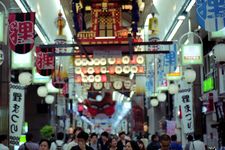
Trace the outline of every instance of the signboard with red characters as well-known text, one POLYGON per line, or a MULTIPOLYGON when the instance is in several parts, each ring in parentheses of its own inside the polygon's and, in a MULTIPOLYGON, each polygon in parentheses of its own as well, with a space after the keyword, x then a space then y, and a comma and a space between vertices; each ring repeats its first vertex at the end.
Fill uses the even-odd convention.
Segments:
POLYGON ((33 48, 34 44, 34 37, 35 31, 34 33, 35 17, 35 13, 33 12, 29 12, 31 13, 10 13, 9 16, 9 43, 10 49, 11 49, 15 52, 20 54, 24 54, 28 52, 33 48))
POLYGON ((43 48, 37 47, 36 50, 37 57, 36 58, 36 65, 37 71, 40 75, 47 76, 51 75, 54 70, 55 66, 54 60, 54 56, 49 56, 48 53, 51 53, 55 51, 55 49, 53 48, 43 48))

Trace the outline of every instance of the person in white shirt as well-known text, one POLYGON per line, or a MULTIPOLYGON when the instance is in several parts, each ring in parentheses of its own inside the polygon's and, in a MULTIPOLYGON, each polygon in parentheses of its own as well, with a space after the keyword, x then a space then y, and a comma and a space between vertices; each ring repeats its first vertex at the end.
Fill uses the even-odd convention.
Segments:
POLYGON ((189 150, 206 150, 206 146, 205 143, 200 140, 201 138, 202 137, 198 134, 195 134, 194 137, 195 137, 195 141, 191 142, 190 145, 189 150))
POLYGON ((82 131, 84 130, 80 127, 76 127, 73 134, 74 136, 74 140, 72 141, 68 144, 67 143, 66 150, 71 150, 71 148, 77 145, 78 145, 77 138, 76 138, 78 134, 82 131))
POLYGON ((0 150, 8 150, 10 149, 6 146, 7 144, 7 135, 0 135, 0 150))
POLYGON ((66 145, 63 140, 64 138, 64 133, 60 132, 58 134, 57 132, 57 137, 56 141, 52 142, 51 145, 50 150, 57 150, 57 148, 61 148, 62 150, 66 150, 66 145))

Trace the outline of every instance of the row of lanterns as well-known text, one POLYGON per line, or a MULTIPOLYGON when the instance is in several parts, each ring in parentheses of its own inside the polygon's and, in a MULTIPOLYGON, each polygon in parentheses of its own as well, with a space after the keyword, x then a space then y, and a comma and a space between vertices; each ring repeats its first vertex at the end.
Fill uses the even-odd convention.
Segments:
POLYGON ((85 58, 75 58, 74 64, 76 65, 74 66, 96 66, 113 65, 117 65, 126 64, 124 65, 131 64, 137 64, 141 65, 144 64, 144 56, 140 55, 138 56, 133 56, 133 57, 132 61, 129 56, 124 56, 121 58, 107 58, 109 59, 103 58, 91 58, 91 60, 89 61, 85 58))
MULTIPOLYGON (((54 96, 52 95, 48 95, 48 91, 46 87, 47 86, 40 86, 37 90, 37 92, 38 96, 43 97, 45 97, 45 102, 48 104, 52 104, 54 101, 54 96)), ((32 82, 32 74, 28 72, 23 72, 19 74, 18 79, 20 84, 24 86, 27 86, 31 84, 32 82)))
POLYGON ((75 82, 79 83, 84 82, 82 83, 91 82, 107 82, 107 76, 105 75, 83 75, 81 76, 79 75, 75 77, 75 82))
POLYGON ((136 73, 144 73, 144 66, 132 66, 127 65, 123 66, 111 66, 105 67, 107 66, 98 67, 100 66, 96 67, 76 67, 75 70, 75 74, 101 74, 99 73, 104 74, 108 73, 111 74, 120 74, 125 73, 123 74, 136 73))
MULTIPOLYGON (((186 69, 183 73, 183 80, 188 83, 191 83, 195 81, 196 77, 196 72, 194 70, 190 69, 186 69)), ((156 100, 156 98, 151 99, 151 101, 150 102, 153 107, 154 107, 158 106, 159 102, 164 102, 166 99, 166 94, 164 93, 159 93, 156 100)), ((178 93, 179 89, 179 86, 177 84, 173 83, 171 83, 168 87, 168 93, 170 94, 174 94, 178 93)))

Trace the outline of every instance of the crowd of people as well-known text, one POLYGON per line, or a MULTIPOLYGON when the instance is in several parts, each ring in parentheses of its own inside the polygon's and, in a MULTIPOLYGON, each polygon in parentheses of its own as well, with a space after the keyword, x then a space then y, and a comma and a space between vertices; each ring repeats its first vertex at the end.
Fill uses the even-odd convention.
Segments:
MULTIPOLYGON (((184 148, 177 140, 177 136, 175 135, 170 136, 166 134, 160 136, 156 134, 152 135, 149 143, 148 140, 144 139, 132 140, 132 138, 126 135, 125 132, 120 132, 119 135, 112 135, 105 131, 98 135, 95 133, 87 134, 82 128, 78 127, 73 130, 75 131, 65 134, 62 132, 58 132, 55 137, 48 139, 41 139, 39 143, 32 142, 33 136, 30 132, 26 134, 26 143, 20 145, 19 150, 184 150, 205 150, 205 144, 201 141, 199 136, 197 134, 194 141, 191 135, 188 136, 188 142, 184 148)), ((9 150, 6 143, 7 139, 7 135, 0 135, 0 150, 9 150)))

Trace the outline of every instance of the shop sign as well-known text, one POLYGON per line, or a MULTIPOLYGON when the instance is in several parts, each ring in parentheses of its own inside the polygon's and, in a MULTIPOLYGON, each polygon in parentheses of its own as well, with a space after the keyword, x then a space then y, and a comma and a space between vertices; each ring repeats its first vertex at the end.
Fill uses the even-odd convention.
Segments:
POLYGON ((15 84, 11 83, 10 86, 10 99, 9 106, 10 104, 9 113, 9 144, 12 145, 19 145, 19 142, 22 131, 23 124, 24 118, 24 86, 18 85, 20 84, 15 84))
POLYGON ((225 13, 224 9, 225 5, 225 1, 223 0, 197 0, 196 3, 197 4, 196 9, 197 14, 196 12, 198 22, 201 27, 207 31, 209 31, 209 32, 221 30, 225 25, 225 13))
POLYGON ((181 51, 181 57, 182 65, 190 65, 203 64, 203 51, 202 44, 189 44, 187 45, 183 45, 181 51))
POLYGON ((183 81, 181 83, 180 89, 178 93, 178 100, 180 101, 182 114, 182 121, 183 125, 184 133, 193 133, 194 131, 194 126, 193 109, 193 102, 192 89, 192 85, 190 84, 188 84, 183 81))

